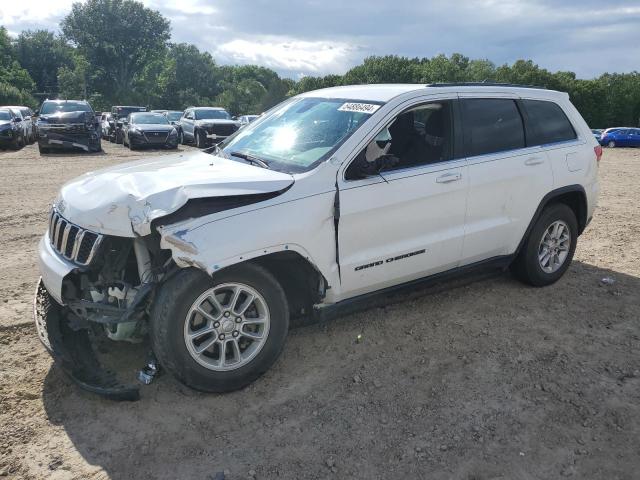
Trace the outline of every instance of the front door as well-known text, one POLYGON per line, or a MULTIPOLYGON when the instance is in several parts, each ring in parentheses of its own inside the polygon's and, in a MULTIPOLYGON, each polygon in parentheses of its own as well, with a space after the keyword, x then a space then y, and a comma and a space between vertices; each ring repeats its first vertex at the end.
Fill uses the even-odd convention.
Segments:
POLYGON ((183 131, 184 138, 193 139, 194 129, 194 112, 195 111, 191 110, 186 112, 181 122, 181 126, 183 131))
POLYGON ((458 266, 463 244, 468 177, 465 159, 458 159, 454 152, 453 101, 443 100, 413 106, 399 114, 373 140, 365 150, 369 152, 378 149, 393 161, 381 173, 353 174, 354 161, 338 181, 340 214, 338 230, 339 259, 342 295, 349 297, 409 281, 458 266))

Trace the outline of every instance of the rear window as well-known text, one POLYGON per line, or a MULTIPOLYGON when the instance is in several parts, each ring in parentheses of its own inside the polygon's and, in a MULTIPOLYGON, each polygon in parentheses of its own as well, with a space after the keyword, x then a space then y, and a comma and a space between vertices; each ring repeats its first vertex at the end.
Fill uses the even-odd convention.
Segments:
POLYGON ((526 110, 529 121, 532 127, 532 131, 528 140, 528 145, 532 146, 573 140, 577 137, 572 125, 560 106, 552 102, 536 100, 523 100, 522 102, 526 110))
POLYGON ((515 101, 508 99, 464 99, 461 101, 463 118, 465 144, 468 157, 522 148, 525 146, 525 138, 523 122, 515 101))

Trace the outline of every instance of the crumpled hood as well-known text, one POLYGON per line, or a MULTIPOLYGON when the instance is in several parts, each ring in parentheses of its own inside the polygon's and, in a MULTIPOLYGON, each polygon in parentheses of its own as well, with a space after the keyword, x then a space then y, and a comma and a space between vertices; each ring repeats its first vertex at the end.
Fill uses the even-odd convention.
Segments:
POLYGON ((86 122, 93 123, 95 115, 90 112, 77 111, 75 112, 59 112, 40 116, 39 120, 49 123, 56 124, 88 123, 86 122))
POLYGON ((71 222, 99 233, 130 237, 151 234, 151 221, 176 211, 190 199, 269 193, 282 190, 290 186, 294 180, 291 175, 200 152, 168 155, 120 165, 88 173, 63 185, 56 203, 57 210, 71 222))

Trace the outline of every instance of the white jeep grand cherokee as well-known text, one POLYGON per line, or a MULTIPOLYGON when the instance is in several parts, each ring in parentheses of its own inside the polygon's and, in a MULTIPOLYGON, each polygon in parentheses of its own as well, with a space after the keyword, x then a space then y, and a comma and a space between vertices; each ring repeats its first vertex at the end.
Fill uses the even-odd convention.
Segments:
POLYGON ((41 340, 68 373, 84 387, 114 398, 136 398, 138 388, 121 384, 99 364, 91 346, 99 336, 132 342, 147 334, 159 363, 189 387, 218 393, 243 387, 267 370, 281 353, 292 316, 317 312, 375 292, 481 267, 510 267, 517 277, 534 287, 548 285, 559 279, 570 265, 578 238, 593 216, 598 192, 597 171, 602 150, 565 93, 533 88, 500 85, 438 84, 434 85, 375 85, 339 87, 305 93, 284 102, 209 151, 164 156, 89 173, 64 185, 53 206, 48 231, 39 244, 40 281, 35 302, 36 323, 41 340))

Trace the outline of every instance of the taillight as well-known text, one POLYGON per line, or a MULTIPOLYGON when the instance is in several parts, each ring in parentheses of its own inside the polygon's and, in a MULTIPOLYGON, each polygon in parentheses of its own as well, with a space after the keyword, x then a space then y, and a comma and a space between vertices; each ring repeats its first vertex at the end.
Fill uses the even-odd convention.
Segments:
POLYGON ((601 145, 596 145, 598 146, 594 146, 594 154, 595 152, 597 162, 599 162, 601 159, 603 153, 603 149, 601 145))

